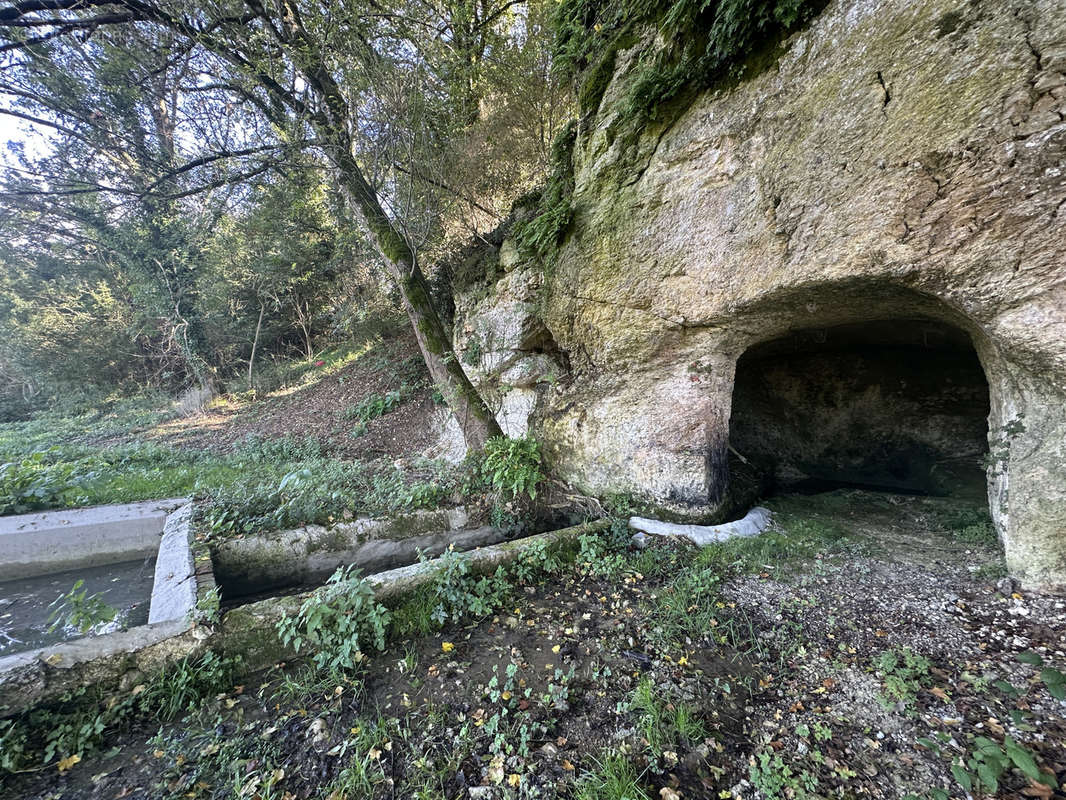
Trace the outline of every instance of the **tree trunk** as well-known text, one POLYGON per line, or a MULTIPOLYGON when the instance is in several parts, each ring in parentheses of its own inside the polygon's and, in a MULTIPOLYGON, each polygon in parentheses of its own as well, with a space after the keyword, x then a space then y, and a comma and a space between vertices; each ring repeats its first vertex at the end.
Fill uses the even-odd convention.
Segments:
POLYGON ((434 303, 426 279, 419 266, 413 250, 382 209, 374 191, 365 180, 347 145, 340 145, 334 152, 342 191, 359 215, 384 259, 390 273, 400 288, 404 306, 431 377, 440 389, 462 429, 467 447, 479 450, 490 437, 503 435, 496 419, 466 375, 453 349, 450 335, 442 321, 434 303))
POLYGON ((252 387, 253 368, 260 338, 262 324, 265 308, 265 304, 260 300, 260 308, 251 352, 249 360, 247 380, 247 384, 249 391, 252 387))

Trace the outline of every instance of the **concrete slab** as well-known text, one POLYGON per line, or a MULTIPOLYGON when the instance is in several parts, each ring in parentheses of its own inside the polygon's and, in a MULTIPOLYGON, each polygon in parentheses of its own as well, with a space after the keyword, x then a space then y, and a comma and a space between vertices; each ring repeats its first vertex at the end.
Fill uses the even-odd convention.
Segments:
POLYGON ((158 552, 148 622, 152 624, 173 620, 184 620, 195 610, 197 601, 197 584, 191 545, 190 525, 193 505, 189 503, 167 516, 158 552))
POLYGON ((83 566, 93 566, 142 558, 155 552, 168 514, 185 503, 183 498, 127 504, 45 512, 0 518, 0 580, 43 575, 83 566))

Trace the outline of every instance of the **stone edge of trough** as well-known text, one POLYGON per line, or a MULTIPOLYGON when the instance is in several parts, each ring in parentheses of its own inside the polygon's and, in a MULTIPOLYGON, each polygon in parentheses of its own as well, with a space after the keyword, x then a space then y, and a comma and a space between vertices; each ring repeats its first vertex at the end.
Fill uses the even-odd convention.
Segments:
POLYGON ((507 537, 503 529, 490 526, 467 528, 470 518, 463 506, 455 508, 417 511, 383 519, 365 517, 348 521, 339 521, 329 526, 309 525, 298 528, 243 536, 211 544, 211 557, 216 578, 237 595, 260 593, 323 580, 340 566, 353 564, 366 573, 378 572, 415 561, 420 551, 434 557, 451 545, 463 551, 498 543, 507 537))

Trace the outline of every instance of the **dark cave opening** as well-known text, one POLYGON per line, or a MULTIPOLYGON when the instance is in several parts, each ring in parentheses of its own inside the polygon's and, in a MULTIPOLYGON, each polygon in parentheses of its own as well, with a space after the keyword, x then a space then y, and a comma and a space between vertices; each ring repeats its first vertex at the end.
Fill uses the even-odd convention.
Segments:
POLYGON ((737 362, 730 427, 730 443, 735 479, 745 472, 760 484, 762 495, 780 492, 819 492, 845 486, 905 493, 983 497, 985 492, 984 460, 987 453, 988 384, 970 338, 964 331, 944 323, 919 319, 903 319, 800 330, 750 348, 737 362))

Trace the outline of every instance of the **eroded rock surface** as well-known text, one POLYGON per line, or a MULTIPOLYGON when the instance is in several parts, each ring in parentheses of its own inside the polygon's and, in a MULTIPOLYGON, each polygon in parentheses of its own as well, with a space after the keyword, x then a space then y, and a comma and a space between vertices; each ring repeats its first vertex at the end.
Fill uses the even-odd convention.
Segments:
MULTIPOLYGON (((875 321, 931 321, 956 328, 971 340, 988 382, 989 503, 1012 569, 1029 583, 1066 584, 1066 242, 1062 210, 1066 203, 1066 6, 1061 0, 966 4, 951 0, 838 0, 786 44, 778 63, 755 77, 699 97, 673 125, 649 125, 634 146, 622 131, 621 100, 632 77, 633 51, 619 53, 615 74, 595 115, 583 121, 575 150, 574 222, 544 293, 541 318, 572 370, 536 407, 535 425, 557 472, 589 492, 632 491, 682 515, 712 519, 729 505, 728 446, 736 361, 749 347, 796 331, 875 321)), ((495 306, 513 328, 531 310, 495 306)), ((474 308, 462 324, 475 329, 494 315, 474 308)))

